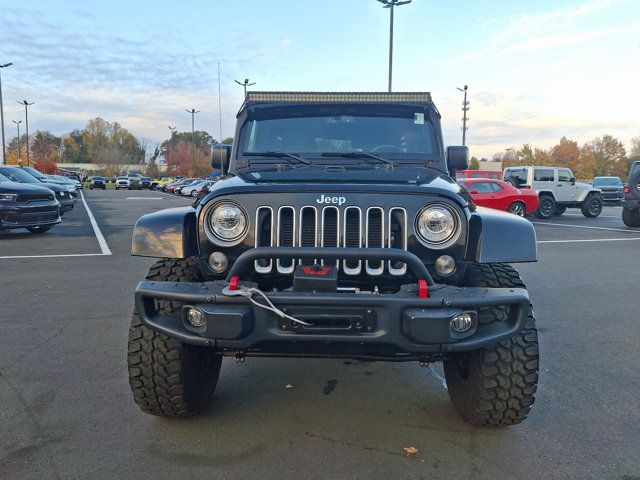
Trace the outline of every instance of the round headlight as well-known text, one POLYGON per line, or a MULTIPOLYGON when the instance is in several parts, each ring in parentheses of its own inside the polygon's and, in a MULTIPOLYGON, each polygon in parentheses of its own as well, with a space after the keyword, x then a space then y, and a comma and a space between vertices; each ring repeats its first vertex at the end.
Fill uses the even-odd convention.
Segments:
POLYGON ((456 241, 460 233, 459 216, 450 206, 443 204, 433 204, 427 206, 421 210, 416 219, 416 229, 418 236, 422 243, 431 248, 438 249, 443 249, 448 247, 456 241))
POLYGON ((247 230, 247 217, 243 210, 237 205, 230 203, 221 203, 213 208, 210 213, 208 218, 209 228, 218 241, 217 243, 227 244, 239 241, 245 234, 247 230))

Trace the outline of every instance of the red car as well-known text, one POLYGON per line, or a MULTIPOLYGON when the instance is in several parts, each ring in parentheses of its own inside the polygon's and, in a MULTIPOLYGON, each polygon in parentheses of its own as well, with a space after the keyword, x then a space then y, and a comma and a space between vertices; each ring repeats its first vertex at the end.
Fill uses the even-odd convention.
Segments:
POLYGON ((492 179, 503 180, 503 171, 483 170, 460 170, 456 172, 456 178, 459 179, 483 178, 492 179))
POLYGON ((501 180, 485 179, 459 179, 458 183, 465 186, 471 195, 476 205, 505 211, 516 214, 520 216, 524 216, 535 212, 538 207, 539 202, 538 193, 529 189, 518 189, 508 183, 501 180))

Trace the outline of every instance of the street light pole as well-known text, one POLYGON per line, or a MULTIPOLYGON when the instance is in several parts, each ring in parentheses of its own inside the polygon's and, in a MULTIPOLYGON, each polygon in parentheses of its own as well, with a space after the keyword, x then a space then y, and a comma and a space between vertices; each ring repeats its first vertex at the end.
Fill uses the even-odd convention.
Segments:
POLYGON ((20 121, 11 120, 16 124, 17 128, 17 133, 18 153, 18 161, 20 160, 21 152, 20 130, 20 123, 22 123, 21 119, 20 121))
POLYGON ((394 7, 403 5, 411 3, 412 0, 377 0, 385 6, 382 8, 388 8, 390 11, 390 24, 389 47, 389 56, 388 79, 388 92, 392 92, 392 75, 393 53, 393 38, 394 16, 394 7))
POLYGON ((8 63, 0 65, 0 128, 2 135, 2 164, 6 164, 6 155, 5 138, 4 119, 2 97, 2 87, 1 76, 2 68, 10 67, 13 63, 8 63))
MULTIPOLYGON (((176 129, 176 127, 168 126, 169 130, 170 128, 171 135, 169 141, 169 151, 170 157, 173 157, 173 136, 176 129)), ((165 157, 165 162, 168 163, 166 158, 165 157)))
POLYGON ((247 87, 255 85, 255 82, 251 83, 249 83, 249 79, 245 78, 243 83, 237 80, 235 80, 235 82, 244 88, 244 96, 246 99, 247 87))
POLYGON ((32 105, 36 102, 29 102, 26 100, 22 100, 24 101, 18 101, 18 103, 23 104, 25 108, 25 117, 26 139, 26 146, 27 162, 27 166, 30 166, 30 147, 29 140, 28 117, 28 106, 32 105))
POLYGON ((462 146, 466 145, 466 131, 468 130, 467 123, 467 112, 469 109, 469 103, 467 100, 467 95, 468 85, 465 85, 463 89, 457 87, 458 90, 464 92, 464 99, 462 105, 463 114, 462 141, 462 146))
POLYGON ((200 112, 194 108, 190 109, 192 110, 185 110, 192 115, 192 175, 194 170, 195 164, 195 127, 194 129, 195 123, 195 114, 200 112))

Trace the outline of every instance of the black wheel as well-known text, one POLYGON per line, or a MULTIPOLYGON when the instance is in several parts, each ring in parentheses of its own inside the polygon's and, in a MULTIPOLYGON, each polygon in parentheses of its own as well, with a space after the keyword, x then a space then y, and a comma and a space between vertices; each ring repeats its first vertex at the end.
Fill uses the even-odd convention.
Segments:
POLYGON ((556 206, 554 213, 554 215, 560 216, 561 215, 565 213, 567 209, 567 207, 563 206, 556 206))
POLYGON ((599 216, 602 210, 603 205, 602 198, 597 195, 590 195, 585 200, 581 208, 582 213, 585 217, 592 218, 599 216))
MULTIPOLYGON (((223 357, 211 348, 185 344, 156 332, 143 325, 134 310, 129 331, 128 350, 128 361, 129 381, 135 402, 143 412, 155 415, 170 417, 180 417, 198 414, 209 407, 218 379, 223 357)), ((197 265, 197 259, 193 258, 185 259, 168 259, 157 262, 150 270, 146 278, 152 280, 179 282, 184 281, 201 281, 202 277, 197 265)), ((158 300, 157 307, 161 313, 170 315, 180 311, 181 303, 158 300)))
POLYGON ((625 225, 629 227, 640 227, 640 210, 632 210, 627 208, 623 208, 622 213, 622 219, 625 225))
POLYGON ((542 219, 546 219, 550 218, 553 214, 556 208, 556 203, 552 196, 545 195, 540 197, 538 209, 536 211, 536 216, 542 219))
POLYGON ((48 231, 52 228, 53 225, 45 225, 43 226, 38 226, 26 227, 27 230, 32 233, 36 234, 40 234, 44 233, 48 231))
MULTIPOLYGON (((521 333, 498 344, 469 352, 458 353, 444 361, 444 369, 449 395, 453 404, 464 420, 472 424, 486 426, 506 426, 520 423, 527 417, 535 400, 538 379, 539 357, 537 332, 532 307, 530 306, 525 326, 521 333)), ((471 264, 465 276, 464 286, 526 288, 516 270, 505 264, 471 264)), ((479 322, 483 324, 504 321, 509 313, 503 308, 489 308, 479 311, 479 322)))
POLYGON ((524 217, 526 213, 526 208, 524 203, 520 201, 516 201, 509 205, 509 206, 507 210, 509 212, 515 214, 519 216, 524 217))

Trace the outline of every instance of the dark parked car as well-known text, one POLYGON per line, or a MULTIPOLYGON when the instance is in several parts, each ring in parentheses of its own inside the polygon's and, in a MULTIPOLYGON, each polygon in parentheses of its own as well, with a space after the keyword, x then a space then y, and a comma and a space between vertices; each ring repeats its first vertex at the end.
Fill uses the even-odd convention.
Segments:
POLYGON ((620 204, 624 198, 623 187, 623 183, 620 177, 608 176, 604 177, 595 177, 593 181, 593 186, 601 190, 602 192, 602 200, 605 202, 614 202, 620 204))
POLYGON ((150 189, 151 185, 151 178, 149 177, 139 177, 139 182, 141 190, 142 189, 150 189))
POLYGON ((443 145, 440 116, 428 92, 248 92, 238 115, 234 145, 212 145, 212 167, 225 173, 204 198, 190 206, 157 211, 141 217, 134 227, 131 254, 159 258, 135 290, 135 305, 128 336, 128 370, 133 399, 145 413, 173 417, 202 413, 211 403, 225 355, 241 361, 249 357, 331 358, 397 362, 443 362, 449 398, 462 417, 471 424, 493 426, 513 425, 525 420, 534 402, 538 379, 538 341, 531 299, 517 270, 510 264, 537 261, 534 225, 524 218, 496 210, 476 208, 468 192, 453 180, 456 171, 468 168, 468 147, 443 145))
POLYGON ((624 199, 622 203, 623 208, 622 215, 622 219, 625 224, 630 227, 640 227, 640 158, 635 157, 631 165, 628 177, 627 182, 624 186, 624 199))
POLYGON ((60 222, 60 204, 55 198, 54 192, 44 186, 16 183, 0 173, 0 231, 20 228, 24 228, 33 233, 43 233, 47 231, 54 225, 60 222))
POLYGON ((91 178, 89 186, 90 190, 95 189, 101 189, 105 190, 107 181, 105 177, 101 176, 95 176, 91 178))
POLYGON ((60 203, 61 213, 71 210, 73 208, 77 201, 71 193, 76 191, 72 188, 60 184, 40 181, 34 176, 28 173, 23 169, 12 166, 0 166, 0 173, 14 182, 29 184, 35 184, 52 190, 55 194, 56 200, 60 203))

